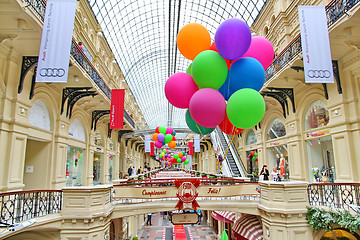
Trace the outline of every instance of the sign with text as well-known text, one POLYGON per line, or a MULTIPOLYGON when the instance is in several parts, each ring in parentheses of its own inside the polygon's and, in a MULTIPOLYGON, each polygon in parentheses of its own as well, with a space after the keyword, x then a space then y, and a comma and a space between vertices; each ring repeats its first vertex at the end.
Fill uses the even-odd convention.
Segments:
POLYGON ((66 83, 68 75, 70 52, 74 23, 76 4, 77 0, 47 0, 40 48, 36 76, 36 82, 55 82, 66 83))
POLYGON ((111 93, 111 98, 110 117, 110 129, 123 129, 124 106, 125 91, 124 89, 113 89, 111 93))
POLYGON ((334 83, 332 62, 329 38, 325 9, 325 6, 298 6, 299 22, 300 23, 301 39, 303 57, 305 80, 306 83, 334 83))
POLYGON ((190 224, 194 224, 198 223, 199 219, 198 215, 195 213, 176 213, 171 216, 171 222, 175 225, 190 224))

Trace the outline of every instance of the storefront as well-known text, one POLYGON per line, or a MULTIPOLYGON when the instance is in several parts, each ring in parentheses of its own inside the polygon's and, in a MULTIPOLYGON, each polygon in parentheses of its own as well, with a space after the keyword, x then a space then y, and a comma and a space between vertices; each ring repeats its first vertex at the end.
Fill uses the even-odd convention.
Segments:
POLYGON ((330 135, 329 131, 326 127, 329 121, 329 113, 324 103, 318 100, 312 103, 309 108, 305 117, 305 128, 306 132, 304 138, 306 139, 306 143, 307 157, 309 169, 310 182, 328 182, 333 183, 336 179, 333 148, 332 139, 330 135))
POLYGON ((68 146, 67 152, 66 173, 66 186, 82 186, 84 183, 84 155, 85 149, 72 146, 68 146))
MULTIPOLYGON (((248 149, 248 147, 247 148, 246 154, 247 158, 246 165, 248 173, 253 174, 256 176, 258 175, 259 171, 257 154, 257 150, 255 149, 248 149)), ((251 146, 252 145, 257 143, 257 139, 255 134, 253 130, 251 129, 250 129, 246 137, 246 146, 251 146)))
POLYGON ((280 180, 286 180, 290 179, 289 169, 288 152, 287 144, 285 139, 278 139, 286 136, 286 129, 281 119, 275 117, 269 126, 267 133, 267 141, 266 145, 267 151, 267 160, 269 172, 273 172, 275 167, 277 173, 280 175, 280 180))

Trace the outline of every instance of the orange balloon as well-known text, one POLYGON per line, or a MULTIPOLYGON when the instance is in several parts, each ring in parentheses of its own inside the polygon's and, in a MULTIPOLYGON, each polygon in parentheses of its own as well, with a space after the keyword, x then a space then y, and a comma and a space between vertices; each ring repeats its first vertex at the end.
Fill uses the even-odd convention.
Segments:
POLYGON ((211 40, 210 35, 207 29, 203 25, 196 23, 189 23, 184 26, 179 32, 177 38, 177 45, 179 50, 183 56, 191 60, 192 60, 201 52, 205 50, 209 50, 211 44, 211 40))
POLYGON ((178 154, 179 158, 183 157, 183 153, 181 152, 179 153, 178 154))
POLYGON ((174 141, 172 141, 168 143, 168 145, 170 149, 174 149, 176 146, 176 142, 174 141))
POLYGON ((158 133, 154 133, 153 136, 153 140, 156 141, 157 141, 157 137, 158 133))

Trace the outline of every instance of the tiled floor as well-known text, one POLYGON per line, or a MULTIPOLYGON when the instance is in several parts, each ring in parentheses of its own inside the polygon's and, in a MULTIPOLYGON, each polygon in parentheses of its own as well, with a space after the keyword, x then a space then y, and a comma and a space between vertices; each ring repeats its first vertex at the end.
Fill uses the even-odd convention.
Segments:
MULTIPOLYGON (((163 219, 159 212, 152 215, 152 225, 144 225, 143 228, 139 230, 138 234, 140 240, 173 240, 173 224, 167 219, 163 219)), ((188 240, 212 240, 217 239, 216 233, 209 227, 205 221, 202 221, 201 225, 184 225, 186 234, 188 240)))

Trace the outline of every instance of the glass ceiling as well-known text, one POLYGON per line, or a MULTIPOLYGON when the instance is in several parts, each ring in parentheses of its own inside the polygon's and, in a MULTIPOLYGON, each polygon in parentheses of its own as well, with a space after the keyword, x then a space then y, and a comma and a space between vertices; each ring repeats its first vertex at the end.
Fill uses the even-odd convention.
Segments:
POLYGON ((230 18, 242 18, 250 27, 267 0, 229 0, 225 1, 213 0, 123 0, 89 0, 90 5, 98 21, 131 90, 144 116, 150 129, 160 125, 178 128, 187 128, 185 117, 186 109, 179 109, 169 104, 165 96, 164 88, 167 78, 177 72, 185 72, 191 61, 182 56, 176 45, 177 34, 184 25, 194 22, 199 23, 207 28, 213 41, 216 30, 223 21, 230 18))

